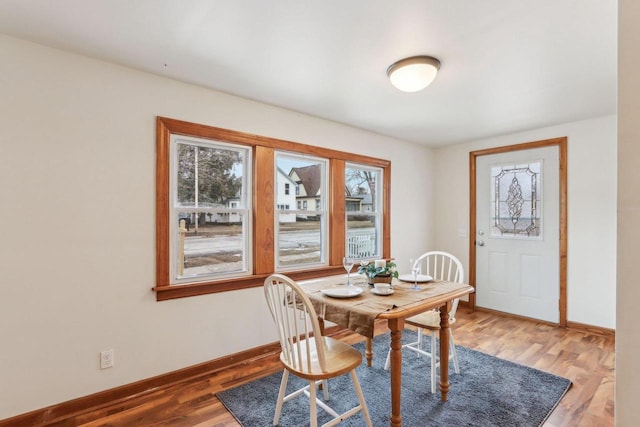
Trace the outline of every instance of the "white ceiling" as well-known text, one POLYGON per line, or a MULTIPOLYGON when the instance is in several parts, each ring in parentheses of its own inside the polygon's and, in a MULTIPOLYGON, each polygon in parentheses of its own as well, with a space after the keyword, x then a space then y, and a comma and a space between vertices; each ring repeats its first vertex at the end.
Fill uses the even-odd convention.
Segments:
POLYGON ((271 0, 1 0, 0 5, 0 33, 75 52, 158 74, 429 146, 437 146, 616 113, 617 35, 617 0, 271 0), (418 93, 402 93, 390 86, 385 70, 394 61, 411 55, 435 55, 443 64, 433 85, 418 93))

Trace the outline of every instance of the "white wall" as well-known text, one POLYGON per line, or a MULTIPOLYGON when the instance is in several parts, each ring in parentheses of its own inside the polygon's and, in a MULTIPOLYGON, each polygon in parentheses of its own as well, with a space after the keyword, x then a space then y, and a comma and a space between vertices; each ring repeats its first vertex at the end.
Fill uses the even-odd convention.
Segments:
POLYGON ((640 391, 640 376, 637 362, 640 358, 640 336, 638 325, 638 302, 640 298, 640 287, 638 277, 638 270, 640 261, 638 245, 640 241, 640 132, 640 82, 637 71, 640 66, 640 25, 640 3, 636 0, 619 0, 619 63, 618 130, 619 134, 618 149, 618 255, 616 362, 616 403, 615 408, 616 425, 620 427, 635 426, 640 418, 640 407, 637 402, 640 391))
POLYGON ((155 302, 155 254, 155 120, 157 115, 336 149, 347 147, 359 153, 392 160, 392 255, 402 260, 433 244, 433 166, 431 150, 394 139, 111 64, 0 36, 0 222, 3 226, 0 243, 0 419, 224 356, 275 340, 260 288, 161 302, 155 302), (101 371, 97 365, 100 350, 115 348, 115 368, 101 371))
POLYGON ((503 136, 442 148, 435 151, 436 193, 436 246, 453 253, 460 258, 467 270, 469 263, 469 238, 458 238, 458 229, 469 230, 469 152, 480 149, 521 143, 564 136, 568 137, 568 293, 567 317, 569 321, 615 329, 616 225, 616 172, 617 168, 616 149, 616 116, 607 116, 552 127, 503 136))

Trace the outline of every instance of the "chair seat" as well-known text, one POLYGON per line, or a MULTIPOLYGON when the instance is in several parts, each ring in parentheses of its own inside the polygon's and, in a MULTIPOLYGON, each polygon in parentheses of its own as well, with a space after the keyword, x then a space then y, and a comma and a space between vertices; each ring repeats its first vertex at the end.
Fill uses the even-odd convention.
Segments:
MULTIPOLYGON (((440 330, 440 312, 435 310, 429 310, 431 311, 424 312, 406 319, 405 322, 410 325, 430 330, 440 330)), ((455 318, 450 318, 449 323, 452 326, 455 322, 455 318)))
POLYGON ((330 337, 322 337, 326 343, 325 362, 325 371, 322 370, 319 363, 314 338, 302 343, 303 350, 301 355, 304 363, 300 364, 301 368, 298 369, 291 364, 287 363, 282 353, 280 358, 287 370, 302 378, 313 380, 318 380, 332 378, 348 372, 354 369, 362 363, 362 354, 350 345, 330 337), (310 345, 310 349, 311 361, 310 365, 306 363, 306 345, 310 345))

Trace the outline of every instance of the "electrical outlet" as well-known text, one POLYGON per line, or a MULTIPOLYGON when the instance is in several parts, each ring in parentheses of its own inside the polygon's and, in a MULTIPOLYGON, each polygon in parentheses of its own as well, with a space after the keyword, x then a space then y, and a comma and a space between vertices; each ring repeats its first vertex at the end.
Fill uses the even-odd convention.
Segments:
POLYGON ((114 366, 114 351, 113 349, 109 349, 100 352, 100 367, 101 369, 105 369, 110 368, 114 366))

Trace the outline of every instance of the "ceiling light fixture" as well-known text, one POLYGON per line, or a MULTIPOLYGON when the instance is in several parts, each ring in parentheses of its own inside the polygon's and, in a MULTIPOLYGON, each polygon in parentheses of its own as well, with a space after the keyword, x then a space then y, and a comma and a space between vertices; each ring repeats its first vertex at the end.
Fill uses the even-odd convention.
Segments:
POLYGON ((414 56, 397 61, 388 67, 387 74, 392 84, 398 89, 405 92, 416 92, 425 88, 432 83, 435 78, 440 67, 440 60, 429 56, 414 56))

